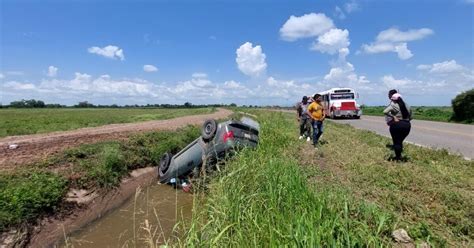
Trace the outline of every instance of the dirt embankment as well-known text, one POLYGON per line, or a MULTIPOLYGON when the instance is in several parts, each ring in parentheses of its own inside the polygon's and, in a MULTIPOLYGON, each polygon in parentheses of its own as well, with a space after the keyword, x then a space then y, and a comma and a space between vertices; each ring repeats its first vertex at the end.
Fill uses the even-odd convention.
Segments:
POLYGON ((33 247, 49 247, 63 239, 71 233, 76 231, 104 215, 110 211, 120 206, 136 193, 136 189, 140 187, 146 187, 156 182, 157 176, 157 167, 148 167, 146 168, 138 169, 132 172, 129 177, 123 179, 119 187, 106 192, 88 192, 83 196, 71 197, 71 190, 67 200, 71 201, 80 202, 77 207, 73 209, 73 213, 63 218, 58 218, 54 216, 50 218, 46 218, 41 222, 39 227, 32 235, 28 246, 33 247))
POLYGON ((139 132, 159 130, 172 130, 189 125, 194 125, 202 123, 205 119, 216 119, 225 118, 231 115, 232 111, 225 109, 218 109, 217 112, 210 114, 188 116, 165 120, 149 121, 137 123, 117 124, 106 125, 98 127, 77 129, 79 130, 54 132, 50 133, 20 136, 12 136, 0 139, 0 171, 5 171, 14 169, 27 164, 47 157, 57 153, 65 149, 87 143, 94 143, 100 141, 126 139, 130 134, 139 132), (16 149, 8 149, 11 144, 19 145, 16 149))
POLYGON ((142 187, 146 187, 157 182, 157 167, 148 167, 132 171, 128 177, 124 178, 118 187, 110 190, 98 189, 80 190, 70 189, 66 198, 64 206, 60 207, 56 213, 50 216, 46 216, 41 219, 33 226, 22 226, 0 234, 0 247, 51 247, 57 244, 70 234, 81 229, 88 224, 106 214, 110 211, 120 206, 136 193, 137 188, 142 187))

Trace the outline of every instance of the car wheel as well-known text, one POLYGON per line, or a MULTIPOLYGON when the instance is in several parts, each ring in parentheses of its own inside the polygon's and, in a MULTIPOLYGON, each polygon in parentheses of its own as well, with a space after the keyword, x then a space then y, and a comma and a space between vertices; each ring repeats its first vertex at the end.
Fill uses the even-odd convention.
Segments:
POLYGON ((159 165, 159 173, 161 179, 166 173, 168 171, 171 160, 172 154, 168 152, 164 153, 160 160, 159 165))
POLYGON ((211 120, 206 120, 203 125, 201 132, 201 135, 204 141, 207 142, 214 138, 215 135, 217 130, 217 122, 213 119, 209 119, 211 120))

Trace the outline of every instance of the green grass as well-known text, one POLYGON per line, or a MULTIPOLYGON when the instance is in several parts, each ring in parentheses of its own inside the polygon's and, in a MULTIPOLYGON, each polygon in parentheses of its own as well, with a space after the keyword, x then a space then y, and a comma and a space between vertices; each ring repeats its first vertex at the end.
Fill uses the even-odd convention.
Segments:
POLYGON ((369 131, 355 129, 349 126, 328 122, 322 139, 327 141, 319 155, 323 157, 325 164, 324 169, 316 168, 315 175, 324 183, 316 183, 317 187, 325 189, 340 186, 344 187, 353 195, 359 198, 373 202, 385 210, 395 214, 398 220, 397 225, 406 229, 411 235, 425 240, 429 239, 438 246, 458 246, 469 243, 473 244, 474 232, 474 162, 465 160, 461 156, 451 155, 445 150, 438 151, 407 144, 405 146, 405 155, 409 158, 407 163, 398 163, 386 161, 392 152, 384 146, 391 142, 389 138, 383 137, 369 131))
POLYGON ((40 172, 30 172, 13 175, 0 175, 0 232, 9 226, 22 223, 26 221, 31 220, 42 214, 53 211, 64 195, 67 189, 67 181, 59 176, 50 173, 40 172))
MULTIPOLYGON (((434 121, 448 122, 452 121, 451 118, 453 114, 453 111, 451 107, 435 107, 417 106, 413 106, 412 109, 413 117, 414 119, 434 121)), ((383 116, 383 111, 385 108, 385 106, 364 106, 362 109, 364 115, 383 116)))
POLYGON ((304 144, 295 139, 296 124, 292 116, 274 113, 260 115, 261 132, 259 149, 242 151, 237 158, 227 163, 224 172, 214 178, 208 186, 209 190, 204 196, 200 195, 196 196, 197 202, 194 207, 193 218, 184 239, 177 241, 179 245, 188 247, 253 247, 257 246, 280 247, 315 247, 342 246, 351 247, 368 245, 373 246, 380 246, 388 244, 393 220, 390 213, 382 211, 374 204, 362 201, 358 201, 338 188, 325 191, 314 191, 308 183, 305 175, 298 164, 304 154, 298 154, 304 144))
POLYGON ((0 137, 41 133, 45 133, 55 131, 60 131, 76 129, 86 127, 92 127, 116 123, 126 123, 143 121, 168 119, 182 116, 200 114, 211 113, 216 110, 212 108, 182 109, 162 109, 158 108, 126 109, 79 109, 70 108, 66 109, 0 109, 0 137))
POLYGON ((190 224, 183 224, 186 237, 176 240, 177 246, 232 247, 278 246, 303 247, 374 247, 395 245, 390 233, 399 228, 406 229, 417 245, 424 241, 435 247, 468 247, 473 245, 474 189, 474 163, 457 156, 449 155, 447 151, 437 151, 411 145, 406 145, 407 164, 386 161, 392 153, 385 146, 389 139, 367 131, 357 130, 349 126, 327 122, 322 147, 316 152, 308 143, 297 140, 297 125, 292 114, 266 113, 257 113, 262 127, 261 142, 257 150, 245 150, 227 164, 223 172, 215 174, 206 190, 197 194, 193 214, 193 219, 190 224))

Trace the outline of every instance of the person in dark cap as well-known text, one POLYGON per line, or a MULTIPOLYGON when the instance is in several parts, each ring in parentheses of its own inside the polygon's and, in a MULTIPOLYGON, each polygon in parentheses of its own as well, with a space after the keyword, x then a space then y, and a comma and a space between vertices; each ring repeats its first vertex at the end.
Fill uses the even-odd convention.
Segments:
POLYGON ((309 105, 308 98, 307 96, 303 96, 302 101, 298 104, 297 111, 297 118, 299 122, 300 126, 300 134, 299 138, 300 140, 306 137, 307 141, 310 141, 310 117, 307 110, 309 105))

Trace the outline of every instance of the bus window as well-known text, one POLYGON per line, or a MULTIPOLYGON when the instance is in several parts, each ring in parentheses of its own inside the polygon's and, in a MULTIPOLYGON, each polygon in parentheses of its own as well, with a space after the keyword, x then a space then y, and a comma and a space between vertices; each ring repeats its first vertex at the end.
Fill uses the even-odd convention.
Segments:
POLYGON ((354 94, 352 93, 339 93, 335 94, 331 94, 331 100, 335 100, 350 99, 354 99, 354 94))

